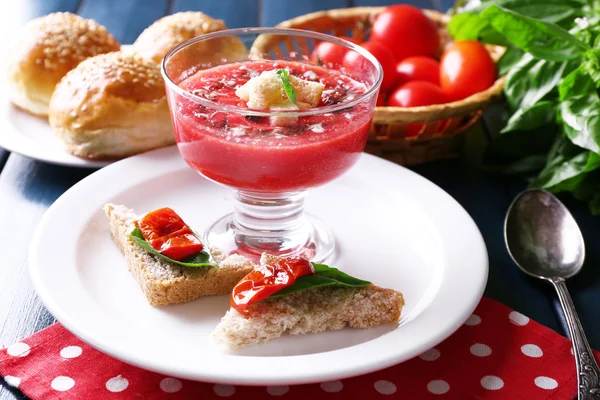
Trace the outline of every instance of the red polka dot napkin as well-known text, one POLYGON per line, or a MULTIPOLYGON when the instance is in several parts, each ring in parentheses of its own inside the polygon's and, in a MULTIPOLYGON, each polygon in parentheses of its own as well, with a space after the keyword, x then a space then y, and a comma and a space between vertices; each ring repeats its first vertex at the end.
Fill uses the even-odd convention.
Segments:
POLYGON ((549 399, 573 399, 576 395, 575 364, 568 339, 493 300, 484 298, 475 311, 458 331, 444 342, 409 361, 368 375, 336 381, 296 386, 246 387, 186 381, 136 368, 103 354, 75 337, 58 323, 19 342, 0 349, 0 372, 7 384, 19 389, 33 399, 219 399, 225 397, 243 399, 282 398, 288 400, 315 398, 319 399, 382 398, 415 399, 524 399, 528 400, 549 399))

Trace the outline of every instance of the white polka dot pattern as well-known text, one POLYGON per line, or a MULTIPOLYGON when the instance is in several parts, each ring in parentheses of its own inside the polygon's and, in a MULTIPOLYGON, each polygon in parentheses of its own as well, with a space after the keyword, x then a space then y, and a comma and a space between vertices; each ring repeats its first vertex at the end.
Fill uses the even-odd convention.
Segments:
POLYGON ((55 378, 54 378, 51 384, 52 389, 56 390, 57 391, 67 391, 74 387, 75 386, 75 382, 72 378, 65 376, 59 376, 55 378))
POLYGON ((129 385, 129 383, 127 379, 119 375, 108 380, 105 385, 107 389, 111 392, 117 393, 126 390, 129 385))
POLYGON ((10 386, 15 387, 13 388, 18 388, 21 382, 21 379, 17 377, 8 375, 4 377, 6 383, 10 386))
POLYGON ((486 357, 492 354, 492 349, 488 346, 484 344, 479 343, 472 345, 470 348, 470 352, 474 355, 480 357, 486 357))
POLYGON ((440 356, 441 355, 440 351, 435 348, 433 348, 419 355, 419 358, 426 361, 433 361, 437 360, 440 356))
POLYGON ((377 392, 384 395, 389 395, 394 394, 397 390, 396 385, 389 381, 385 380, 379 380, 374 383, 374 387, 377 392))
POLYGON ((270 395, 275 396, 280 396, 286 394, 289 390, 289 386, 269 386, 268 388, 267 386, 267 391, 270 395))
POLYGON ((82 348, 78 346, 68 346, 64 348, 60 351, 60 353, 61 357, 69 359, 79 357, 82 353, 82 348))
POLYGON ((481 323, 481 319, 478 315, 474 314, 472 314, 466 321, 464 324, 468 326, 475 326, 480 324, 481 323))
POLYGON ((164 392, 169 393, 175 393, 182 389, 183 383, 178 379, 170 377, 169 377, 162 379, 159 385, 160 389, 164 392))
POLYGON ((25 343, 20 342, 10 345, 7 349, 7 354, 8 354, 15 357, 24 357, 30 354, 30 346, 25 343))
POLYGON ((510 321, 516 325, 520 326, 524 326, 528 324, 530 320, 528 317, 518 312, 514 311, 510 312, 509 317, 510 321))
POLYGON ((223 397, 227 397, 232 396, 235 392, 235 386, 231 385, 216 384, 213 386, 213 390, 216 395, 223 397))
POLYGON ((440 399, 471 397, 513 399, 523 393, 527 396, 556 396, 565 388, 562 377, 567 370, 572 371, 573 358, 565 350, 569 350, 568 340, 558 337, 554 340, 540 340, 546 338, 538 330, 545 329, 526 316, 494 303, 488 311, 485 298, 481 306, 465 321, 457 334, 423 352, 401 366, 348 380, 333 380, 301 387, 280 385, 251 387, 195 382, 125 366, 92 348, 66 332, 59 334, 63 328, 58 324, 48 330, 53 333, 44 341, 34 338, 24 339, 0 350, 0 363, 5 362, 12 366, 4 371, 7 375, 0 379, 7 387, 11 386, 23 391, 37 390, 57 398, 70 397, 74 398, 135 397, 135 393, 146 393, 167 399, 198 395, 219 398, 237 398, 286 399, 293 397, 324 399, 339 396, 346 398, 394 398, 410 392, 415 399, 425 398, 440 399), (26 368, 37 363, 44 371, 43 379, 32 379, 26 368), (453 368, 448 362, 462 363, 464 369, 453 368), (94 370, 85 369, 89 360, 93 360, 94 370), (501 360, 512 360, 508 369, 501 360), (551 370, 547 366, 550 361, 554 364, 551 370), (50 343, 45 348, 40 343, 50 343))
POLYGON ((543 352, 541 348, 538 346, 534 344, 526 344, 521 347, 521 352, 525 355, 534 358, 538 358, 543 356, 543 352))
POLYGON ((487 389, 488 390, 499 390, 504 387, 504 383, 502 379, 496 376, 490 375, 483 377, 480 382, 483 388, 487 389))
POLYGON ((446 381, 442 380, 433 380, 427 384, 427 389, 430 393, 439 395, 447 393, 450 389, 449 385, 446 381))
POLYGON ((543 376, 538 376, 540 377, 535 378, 534 382, 536 386, 542 389, 551 390, 555 389, 559 386, 558 385, 557 381, 551 378, 543 376))
POLYGON ((340 392, 343 388, 343 384, 341 381, 337 380, 335 381, 324 382, 320 384, 321 389, 326 392, 331 393, 335 393, 340 392))

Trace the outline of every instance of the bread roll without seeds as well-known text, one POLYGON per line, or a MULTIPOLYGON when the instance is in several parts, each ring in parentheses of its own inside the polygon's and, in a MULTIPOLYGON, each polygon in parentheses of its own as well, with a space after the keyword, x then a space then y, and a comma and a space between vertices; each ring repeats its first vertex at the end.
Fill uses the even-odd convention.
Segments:
POLYGON ((67 75, 57 86, 51 99, 49 121, 55 133, 64 143, 68 152, 77 156, 92 159, 115 159, 124 157, 175 143, 163 80, 157 65, 132 52, 115 52, 86 59, 67 75))
POLYGON ((30 21, 20 33, 15 45, 7 55, 7 89, 9 100, 17 106, 35 115, 42 116, 47 116, 49 102, 56 85, 65 75, 82 61, 96 55, 119 50, 120 44, 104 27, 91 20, 85 19, 70 13, 54 13, 30 21))

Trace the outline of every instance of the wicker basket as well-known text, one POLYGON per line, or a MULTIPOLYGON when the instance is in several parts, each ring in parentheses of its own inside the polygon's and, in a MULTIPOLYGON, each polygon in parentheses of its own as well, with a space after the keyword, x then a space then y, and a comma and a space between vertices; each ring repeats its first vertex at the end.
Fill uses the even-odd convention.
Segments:
MULTIPOLYGON (((366 151, 381 156, 401 164, 410 165, 457 156, 462 149, 464 140, 463 132, 477 122, 489 103, 501 96, 505 77, 500 77, 491 88, 460 101, 445 104, 421 107, 404 108, 396 107, 376 107, 366 151), (420 128, 416 134, 413 127, 410 138, 406 136, 408 124, 419 124, 420 128)), ((338 36, 350 36, 362 42, 368 39, 369 30, 376 15, 382 11, 385 7, 356 7, 317 12, 297 17, 280 23, 276 27, 311 30, 338 36)), ((257 39, 252 50, 261 53, 274 52, 279 55, 282 46, 289 52, 294 51, 294 44, 290 42, 281 42, 282 36, 265 36, 257 39)), ((425 13, 439 29, 441 40, 440 54, 450 39, 445 28, 450 16, 431 10, 424 10, 425 13)), ((504 51, 502 47, 488 45, 488 50, 494 61, 498 60, 504 51)))

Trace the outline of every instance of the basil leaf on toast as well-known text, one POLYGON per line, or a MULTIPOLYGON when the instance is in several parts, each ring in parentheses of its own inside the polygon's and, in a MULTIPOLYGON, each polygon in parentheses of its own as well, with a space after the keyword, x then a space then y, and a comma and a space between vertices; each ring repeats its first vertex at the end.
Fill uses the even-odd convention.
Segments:
POLYGON ((314 275, 306 275, 297 279, 294 284, 279 291, 270 296, 269 298, 275 298, 316 287, 335 287, 354 288, 363 287, 371 284, 371 282, 359 279, 351 276, 335 268, 333 268, 323 264, 313 264, 316 274, 314 275))
POLYGON ((179 261, 172 259, 164 255, 155 249, 147 242, 139 228, 135 227, 130 234, 130 236, 134 242, 141 246, 146 251, 164 261, 187 267, 218 267, 218 265, 212 258, 209 252, 203 250, 191 256, 179 261))

